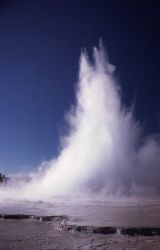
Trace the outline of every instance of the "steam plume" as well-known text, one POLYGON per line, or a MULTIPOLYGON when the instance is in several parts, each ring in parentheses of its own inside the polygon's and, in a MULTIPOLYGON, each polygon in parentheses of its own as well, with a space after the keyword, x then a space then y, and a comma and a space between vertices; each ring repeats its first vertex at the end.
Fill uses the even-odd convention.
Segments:
POLYGON ((126 195, 137 194, 147 195, 152 193, 158 194, 160 190, 160 153, 159 138, 152 137, 142 138, 140 126, 133 116, 132 109, 128 109, 121 103, 121 90, 114 76, 114 66, 110 64, 107 59, 102 44, 99 49, 95 48, 93 50, 94 64, 89 61, 86 51, 82 51, 80 59, 80 63, 79 78, 76 91, 76 104, 67 115, 67 119, 69 126, 69 133, 62 138, 61 150, 57 159, 52 159, 42 173, 35 175, 31 183, 21 185, 21 188, 12 187, 8 186, 0 189, 0 197, 5 198, 45 199, 51 196, 58 195, 64 195, 76 192, 82 192, 87 190, 96 193, 103 192, 106 196, 112 194, 126 195))

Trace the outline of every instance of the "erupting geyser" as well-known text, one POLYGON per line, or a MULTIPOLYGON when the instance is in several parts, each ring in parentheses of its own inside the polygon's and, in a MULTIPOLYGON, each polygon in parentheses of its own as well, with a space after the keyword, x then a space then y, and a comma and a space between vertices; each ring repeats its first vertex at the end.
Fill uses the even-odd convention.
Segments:
POLYGON ((19 184, 18 188, 14 185, 0 188, 0 197, 3 199, 7 198, 20 199, 46 199, 55 195, 66 195, 76 193, 90 192, 108 194, 122 194, 126 195, 135 194, 148 194, 153 193, 157 194, 160 190, 159 177, 160 179, 160 154, 159 139, 153 137, 142 138, 140 127, 133 117, 132 109, 128 109, 121 103, 120 88, 114 77, 114 66, 110 65, 105 55, 102 44, 99 49, 95 48, 93 51, 94 61, 93 65, 89 60, 85 51, 82 52, 80 59, 80 66, 79 79, 76 90, 76 104, 67 115, 67 119, 69 124, 69 133, 63 137, 60 154, 57 159, 52 159, 41 173, 34 176, 33 180, 29 183, 25 183, 19 184))

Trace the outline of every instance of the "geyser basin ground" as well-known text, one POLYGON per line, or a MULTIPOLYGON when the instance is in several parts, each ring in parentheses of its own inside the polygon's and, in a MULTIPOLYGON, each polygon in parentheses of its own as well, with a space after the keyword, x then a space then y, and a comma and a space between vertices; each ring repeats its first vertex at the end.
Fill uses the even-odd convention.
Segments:
POLYGON ((94 201, 92 200, 88 201, 84 200, 78 201, 74 199, 64 199, 61 197, 48 202, 27 202, 29 201, 13 202, 10 201, 0 204, 0 214, 33 214, 39 218, 37 219, 32 218, 28 219, 0 219, 0 249, 6 250, 11 249, 24 249, 28 250, 37 249, 105 249, 158 249, 160 242, 160 236, 130 236, 122 234, 118 231, 115 233, 111 232, 111 234, 95 233, 91 230, 86 230, 86 228, 92 228, 93 225, 96 228, 102 227, 125 228, 137 228, 141 227, 148 228, 160 228, 160 201, 156 200, 144 201, 140 200, 120 201, 94 201), (40 219, 41 214, 42 216, 59 215, 64 215, 61 217, 54 217, 52 221, 40 219), (70 226, 68 225, 82 226, 82 230, 76 230, 73 226, 71 230, 65 229, 65 225, 70 226))
POLYGON ((30 202, 26 201, 14 202, 10 201, 0 204, 0 214, 28 214, 38 216, 66 215, 69 219, 68 223, 72 224, 93 226, 97 226, 135 227, 146 226, 160 227, 160 200, 134 200, 126 201, 128 200, 101 201, 89 200, 91 201, 83 200, 76 200, 73 198, 64 198, 60 197, 60 198, 53 199, 49 202, 44 202, 40 201, 36 202, 30 202))

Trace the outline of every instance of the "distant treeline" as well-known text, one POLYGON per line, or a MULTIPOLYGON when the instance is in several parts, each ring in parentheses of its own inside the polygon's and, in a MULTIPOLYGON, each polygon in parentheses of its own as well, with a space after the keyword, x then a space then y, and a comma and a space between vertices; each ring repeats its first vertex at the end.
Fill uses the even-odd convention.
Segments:
POLYGON ((5 183, 10 179, 1 173, 0 174, 0 183, 5 183))
POLYGON ((4 174, 0 173, 0 185, 3 184, 5 184, 9 182, 10 183, 22 183, 31 182, 32 178, 31 177, 26 175, 18 176, 14 176, 6 177, 4 174))

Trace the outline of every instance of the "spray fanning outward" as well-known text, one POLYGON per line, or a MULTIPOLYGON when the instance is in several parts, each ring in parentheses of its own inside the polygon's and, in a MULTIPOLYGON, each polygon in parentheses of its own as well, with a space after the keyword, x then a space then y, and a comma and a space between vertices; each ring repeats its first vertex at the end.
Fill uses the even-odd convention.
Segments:
POLYGON ((52 159, 47 165, 40 175, 36 174, 30 183, 24 183, 20 188, 8 186, 0 188, 0 197, 4 198, 31 199, 46 199, 55 195, 66 195, 81 192, 102 193, 105 195, 111 195, 152 194, 153 192, 157 195, 160 190, 159 177, 160 179, 160 151, 159 140, 149 136, 145 141, 141 134, 141 129, 137 122, 133 119, 132 109, 129 110, 121 103, 120 88, 114 77, 114 67, 107 61, 102 44, 99 49, 95 48, 93 51, 94 61, 93 65, 89 60, 85 51, 81 52, 80 63, 79 80, 77 85, 76 94, 76 104, 67 115, 67 119, 69 126, 69 131, 67 135, 62 138, 62 144, 60 153, 57 159, 52 159))

